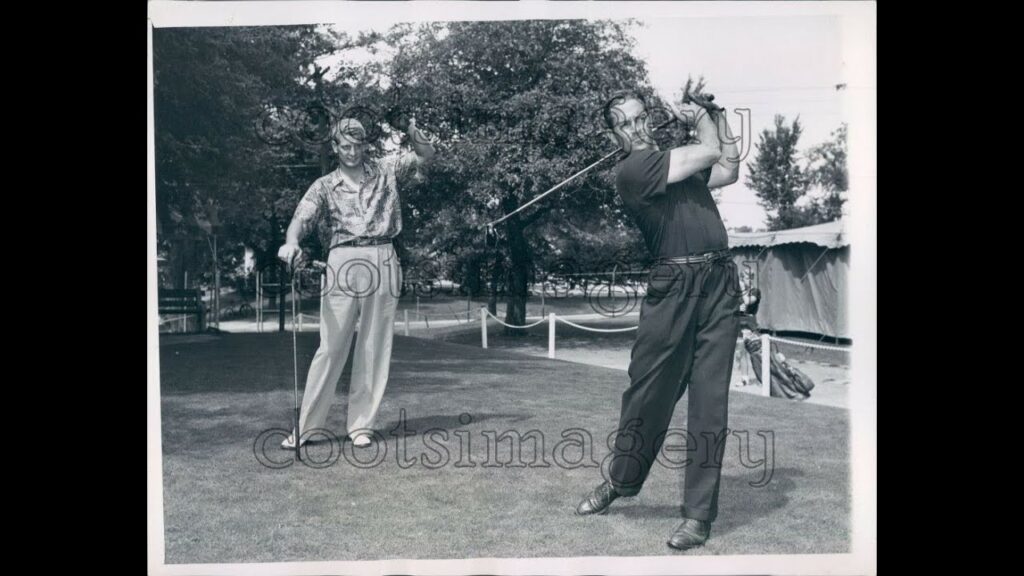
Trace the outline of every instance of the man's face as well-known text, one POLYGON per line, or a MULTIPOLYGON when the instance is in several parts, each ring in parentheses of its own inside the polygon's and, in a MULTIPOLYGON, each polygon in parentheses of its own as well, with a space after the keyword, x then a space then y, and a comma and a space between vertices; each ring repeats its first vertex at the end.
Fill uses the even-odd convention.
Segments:
POLYGON ((332 142, 332 148, 337 155, 341 164, 349 168, 356 168, 362 165, 366 148, 365 139, 360 132, 352 131, 347 132, 343 131, 340 135, 336 136, 332 142))
POLYGON ((649 117, 643 103, 636 99, 630 98, 612 107, 610 113, 612 124, 611 130, 613 134, 611 137, 614 142, 628 152, 638 144, 653 144, 649 128, 649 117))

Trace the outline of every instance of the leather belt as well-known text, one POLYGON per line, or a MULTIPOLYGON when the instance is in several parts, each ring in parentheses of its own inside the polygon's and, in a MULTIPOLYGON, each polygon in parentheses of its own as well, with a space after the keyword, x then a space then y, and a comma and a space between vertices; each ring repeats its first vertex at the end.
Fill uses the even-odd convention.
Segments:
POLYGON ((687 264, 708 263, 713 261, 730 257, 730 251, 726 249, 716 251, 679 257, 666 258, 661 260, 662 262, 682 264, 687 264))
POLYGON ((392 243, 392 238, 370 237, 361 237, 336 244, 334 247, 359 247, 383 245, 392 243))

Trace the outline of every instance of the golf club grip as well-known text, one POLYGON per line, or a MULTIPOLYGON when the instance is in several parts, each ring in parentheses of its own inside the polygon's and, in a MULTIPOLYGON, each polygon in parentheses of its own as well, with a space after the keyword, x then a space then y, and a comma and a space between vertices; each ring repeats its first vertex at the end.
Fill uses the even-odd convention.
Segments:
POLYGON ((688 96, 684 99, 684 103, 692 103, 711 112, 725 112, 724 108, 713 102, 714 98, 714 95, 707 95, 707 97, 702 99, 703 103, 696 100, 691 96, 687 95, 688 96))

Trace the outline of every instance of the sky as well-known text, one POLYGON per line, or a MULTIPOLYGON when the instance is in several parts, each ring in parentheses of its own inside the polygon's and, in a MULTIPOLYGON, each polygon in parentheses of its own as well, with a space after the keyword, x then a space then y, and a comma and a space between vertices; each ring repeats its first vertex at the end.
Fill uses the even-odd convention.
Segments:
MULTIPOLYGON (((759 132, 772 125, 775 114, 782 114, 788 122, 799 116, 804 129, 799 145, 802 152, 829 139, 830 135, 845 120, 842 115, 844 99, 855 97, 866 88, 847 83, 842 55, 841 20, 835 16, 720 17, 668 18, 642 20, 632 31, 636 39, 635 54, 647 63, 651 82, 663 98, 674 100, 689 77, 704 77, 707 91, 715 95, 717 103, 730 110, 729 119, 734 135, 739 136, 743 120, 733 109, 749 108, 749 125, 742 137, 750 139, 749 152, 741 166, 739 182, 721 190, 719 208, 728 228, 748 226, 756 230, 765 226, 765 212, 758 204, 755 194, 745 184, 747 172, 746 161, 752 160, 759 132), (844 83, 848 85, 840 91, 835 86, 844 83)), ((351 33, 368 29, 386 30, 390 23, 376 22, 371 26, 350 21, 333 27, 351 33)), ((347 57, 361 57, 348 52, 347 57)))
MULTIPOLYGON (((840 19, 832 16, 790 17, 717 18, 668 18, 645 22, 635 33, 637 41, 636 54, 647 62, 652 84, 664 98, 677 95, 689 76, 704 76, 707 90, 715 95, 716 102, 731 111, 736 108, 749 108, 752 140, 748 157, 741 164, 740 181, 721 190, 719 209, 728 227, 749 226, 756 229, 764 226, 765 213, 753 192, 745 184, 747 172, 746 161, 752 160, 759 132, 772 125, 775 114, 783 114, 788 122, 799 116, 804 129, 799 144, 801 152, 827 140, 842 121, 843 99, 855 95, 860 88, 852 85, 838 91, 835 86, 844 82, 840 19)), ((735 135, 739 135, 740 116, 730 111, 729 121, 735 135)))

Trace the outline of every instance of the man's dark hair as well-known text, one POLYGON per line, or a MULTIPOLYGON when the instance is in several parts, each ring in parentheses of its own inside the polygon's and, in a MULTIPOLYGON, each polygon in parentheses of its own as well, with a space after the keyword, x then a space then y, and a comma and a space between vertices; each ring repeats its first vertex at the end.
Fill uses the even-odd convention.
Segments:
POLYGON ((628 100, 639 100, 646 109, 647 103, 643 95, 636 91, 632 90, 624 90, 614 94, 607 100, 602 109, 602 117, 606 128, 611 129, 615 124, 615 115, 612 110, 612 108, 628 100))

